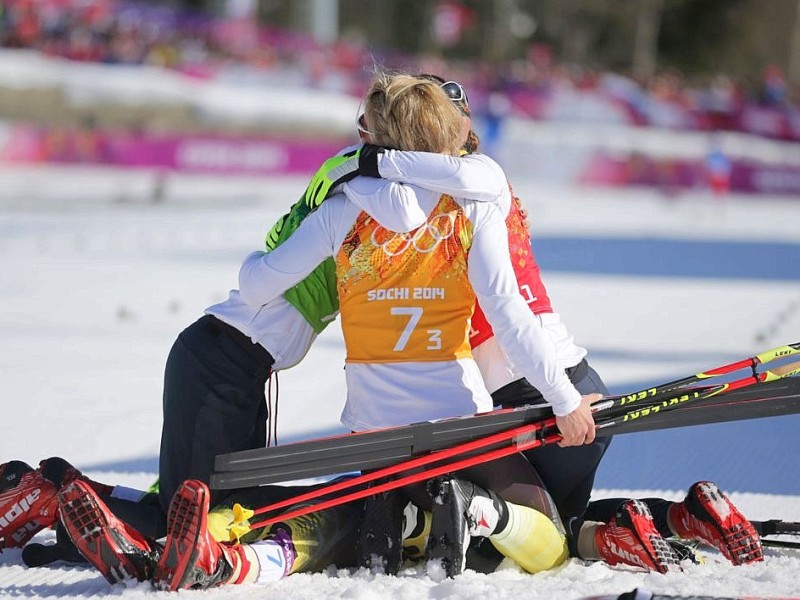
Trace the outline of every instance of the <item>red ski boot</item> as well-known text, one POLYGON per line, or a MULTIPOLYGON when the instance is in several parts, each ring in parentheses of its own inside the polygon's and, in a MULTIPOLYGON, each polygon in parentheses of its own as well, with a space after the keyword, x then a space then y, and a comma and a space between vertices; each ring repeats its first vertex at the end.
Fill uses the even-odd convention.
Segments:
POLYGON ((38 469, 34 470, 22 461, 11 461, 0 466, 0 549, 7 547, 22 547, 38 532, 55 524, 58 519, 58 507, 57 492, 63 486, 77 479, 85 481, 100 493, 110 493, 113 487, 97 483, 83 476, 81 472, 65 460, 58 457, 52 457, 41 461, 38 469))
POLYGON ((53 525, 57 519, 57 511, 56 486, 38 471, 19 461, 12 461, 1 466, 0 471, 4 490, 0 492, 0 551, 4 548, 21 548, 38 532, 53 525))
POLYGON ((160 548, 154 541, 146 539, 133 528, 116 518, 87 481, 77 480, 65 486, 58 494, 62 523, 72 541, 80 553, 112 584, 125 580, 145 581, 152 577, 160 555, 160 548))
POLYGON ((701 481, 691 486, 685 500, 670 507, 668 517, 670 525, 677 535, 683 539, 696 540, 716 548, 735 565, 740 565, 763 560, 763 553, 760 537, 750 522, 739 511, 725 494, 713 482, 701 481))
POLYGON ((665 573, 671 570, 679 569, 679 558, 673 549, 657 530, 649 510, 645 504, 637 500, 629 500, 622 504, 614 518, 606 524, 599 525, 595 532, 595 543, 598 551, 603 560, 610 565, 622 564, 665 573))
POLYGON ((196 480, 186 480, 177 490, 169 506, 166 543, 154 577, 154 584, 159 589, 173 591, 180 589, 196 589, 243 582, 251 567, 250 559, 246 558, 243 545, 228 545, 215 541, 208 531, 207 526, 210 492, 205 484, 196 480))
POLYGON ((46 528, 54 526, 58 519, 58 506, 57 491, 74 480, 85 481, 101 494, 110 494, 114 487, 98 483, 86 477, 68 462, 60 457, 51 457, 40 462, 38 469, 34 470, 23 461, 11 461, 0 466, 0 550, 5 547, 22 547, 37 533, 46 528))

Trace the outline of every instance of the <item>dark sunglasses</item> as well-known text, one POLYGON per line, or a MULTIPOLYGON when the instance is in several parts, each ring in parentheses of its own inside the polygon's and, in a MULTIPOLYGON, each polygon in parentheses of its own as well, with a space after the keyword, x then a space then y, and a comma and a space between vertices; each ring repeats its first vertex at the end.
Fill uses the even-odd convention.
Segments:
POLYGON ((452 102, 457 106, 462 113, 466 116, 470 115, 469 103, 467 94, 462 85, 454 81, 448 81, 440 84, 441 88, 452 102))

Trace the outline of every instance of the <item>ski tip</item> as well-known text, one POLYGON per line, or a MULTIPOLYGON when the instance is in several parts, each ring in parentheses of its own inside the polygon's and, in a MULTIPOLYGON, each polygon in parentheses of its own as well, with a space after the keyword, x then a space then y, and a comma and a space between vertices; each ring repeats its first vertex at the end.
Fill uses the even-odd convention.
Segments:
MULTIPOLYGON (((646 589, 640 588, 617 595, 604 595, 583 597, 578 600, 745 600, 745 598, 738 599, 734 597, 727 596, 723 597, 717 597, 705 595, 698 596, 694 595, 669 595, 654 593, 646 589)), ((746 600, 770 600, 763 597, 746 596, 746 600)))

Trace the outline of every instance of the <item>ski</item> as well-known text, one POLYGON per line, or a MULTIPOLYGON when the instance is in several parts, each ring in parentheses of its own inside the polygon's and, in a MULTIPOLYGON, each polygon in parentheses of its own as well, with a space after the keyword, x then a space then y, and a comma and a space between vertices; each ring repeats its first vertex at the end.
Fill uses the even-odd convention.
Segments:
MULTIPOLYGON (((382 468, 413 457, 445 449, 454 445, 486 437, 526 425, 545 422, 553 414, 547 405, 502 410, 471 416, 432 422, 424 422, 407 426, 324 438, 269 448, 252 450, 218 456, 210 484, 217 489, 230 489, 356 471, 382 468)), ((655 410, 652 406, 628 413, 630 418, 616 421, 601 428, 603 434, 616 434, 800 413, 800 379, 788 378, 705 398, 702 402, 682 404, 679 410, 655 410)), ((709 387, 691 388, 691 395, 706 393, 709 387)))
POLYGON ((762 546, 775 548, 796 550, 800 550, 800 542, 796 541, 777 540, 766 538, 761 539, 762 546))
POLYGON ((781 416, 800 413, 800 379, 790 378, 707 398, 699 403, 690 403, 673 412, 649 415, 646 419, 635 419, 636 413, 631 414, 626 422, 607 426, 603 429, 603 433, 612 434, 632 433, 689 426, 702 425, 781 416))
MULTIPOLYGON (((247 524, 252 528, 263 527, 287 519, 298 517, 439 476, 495 460, 514 453, 556 442, 560 439, 554 417, 544 421, 525 425, 457 445, 435 452, 416 457, 344 480, 333 482, 300 495, 258 508, 250 512, 250 517, 274 512, 272 517, 263 517, 247 524), (291 506, 289 512, 278 512, 291 506), (328 499, 322 499, 333 494, 340 494, 328 499)), ((659 411, 648 414, 660 414, 680 407, 690 400, 698 401, 716 394, 719 386, 712 386, 682 394, 679 398, 664 399, 659 411)), ((775 369, 762 373, 755 373, 751 376, 725 385, 736 389, 744 386, 742 382, 749 381, 753 384, 764 381, 771 381, 780 376, 789 376, 797 373, 800 364, 794 363, 779 371, 775 369)), ((598 428, 605 421, 597 418, 598 428)), ((648 417, 640 414, 636 419, 648 417)), ((598 407, 599 413, 606 407, 598 407)))
POLYGON ((697 595, 669 595, 654 593, 641 587, 634 590, 620 594, 589 596, 584 596, 578 600, 770 600, 769 598, 756 596, 719 596, 697 595))
MULTIPOLYGON (((746 368, 750 368, 755 376, 757 366, 771 362, 778 359, 800 354, 800 342, 781 346, 762 352, 751 357, 718 367, 697 373, 693 375, 638 392, 617 397, 613 402, 612 407, 624 405, 635 402, 640 405, 646 401, 652 401, 655 396, 663 397, 669 393, 678 391, 690 386, 694 386, 716 377, 727 375, 746 368)), ((744 379, 739 381, 720 385, 717 393, 723 393, 749 385, 744 379)), ((785 372, 772 376, 768 372, 761 381, 771 381, 789 375, 785 372)))
POLYGON ((800 541, 793 540, 775 539, 771 539, 765 536, 783 535, 796 536, 800 536, 800 522, 786 521, 778 519, 773 519, 765 521, 750 521, 761 538, 762 545, 766 547, 785 549, 800 550, 800 541))
MULTIPOLYGON (((514 453, 557 442, 560 438, 555 417, 516 427, 405 460, 347 479, 327 484, 300 495, 249 511, 249 517, 273 513, 272 517, 263 517, 247 525, 251 528, 266 526, 281 520, 292 518, 339 505, 504 457, 514 453), (292 506, 288 512, 277 512, 292 506)), ((631 409, 616 398, 602 400, 593 407, 596 415, 602 413, 595 421, 599 430, 606 426, 622 427, 629 421, 634 422, 673 412, 685 406, 698 403, 723 393, 728 396, 756 384, 763 386, 800 372, 800 361, 771 368, 758 372, 757 367, 765 361, 800 353, 800 344, 782 347, 732 364, 738 368, 748 367, 751 371, 749 375, 730 382, 693 388, 673 388, 662 394, 628 396, 634 402, 643 402, 631 409)), ((262 469, 228 473, 239 487, 267 483, 268 476, 262 469)), ((706 372, 680 381, 700 380, 717 375, 706 372)), ((714 371, 729 373, 735 370, 729 365, 714 371)), ((388 431, 395 433, 409 428, 396 428, 388 431)), ((330 476, 338 471, 327 470, 330 476)))
MULTIPOLYGON (((215 463, 215 471, 221 475, 211 479, 212 488, 227 489, 259 483, 247 481, 246 476, 229 477, 222 474, 231 471, 266 471, 274 468, 276 478, 263 483, 310 477, 331 473, 323 469, 337 468, 341 472, 379 467, 418 453, 436 450, 455 442, 499 431, 503 428, 544 419, 553 415, 546 406, 501 411, 428 424, 420 423, 404 427, 330 437, 298 444, 247 451, 218 456, 215 463), (465 427, 471 430, 467 438, 458 434, 463 419, 478 419, 465 427), (278 473, 299 461, 308 465, 304 468, 278 473), (439 428, 440 424, 448 422, 455 425, 439 428), (411 434, 409 427, 417 430, 411 434)), ((757 366, 784 357, 800 354, 800 342, 775 348, 745 359, 630 394, 604 399, 607 413, 634 404, 641 406, 657 404, 669 396, 687 387, 745 368, 751 368, 754 374, 757 366)), ((717 386, 716 394, 732 391, 730 383, 717 386)), ((765 381, 771 380, 765 375, 765 381)))
POLYGON ((438 421, 427 421, 406 426, 334 436, 268 448, 243 451, 217 457, 210 485, 217 489, 226 489, 341 473, 379 468, 419 455, 443 449, 459 443, 488 436, 527 424, 541 422, 553 416, 549 406, 540 405, 508 409, 438 421))
POLYGON ((800 522, 785 521, 778 519, 772 519, 765 521, 751 521, 759 536, 781 535, 800 535, 800 522))

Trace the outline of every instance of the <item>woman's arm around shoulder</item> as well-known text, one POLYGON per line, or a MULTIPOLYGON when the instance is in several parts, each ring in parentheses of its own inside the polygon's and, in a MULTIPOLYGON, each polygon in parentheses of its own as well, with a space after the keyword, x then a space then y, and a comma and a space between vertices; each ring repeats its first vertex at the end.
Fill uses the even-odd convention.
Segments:
POLYGON ((386 229, 397 232, 405 232, 413 230, 425 223, 427 216, 427 212, 421 204, 418 195, 422 190, 412 185, 393 182, 387 180, 360 176, 343 185, 344 192, 348 199, 379 222, 386 229))
POLYGON ((386 150, 379 159, 378 165, 381 176, 391 181, 411 183, 432 191, 483 202, 496 202, 505 195, 510 195, 507 179, 500 165, 486 155, 476 153, 458 157, 435 153, 386 150))
POLYGON ((361 210, 347 200, 343 194, 337 194, 329 199, 307 217, 293 234, 282 244, 270 252, 253 252, 244 259, 239 271, 239 285, 240 297, 250 305, 260 306, 273 300, 298 283, 314 270, 325 259, 334 255, 361 210))

